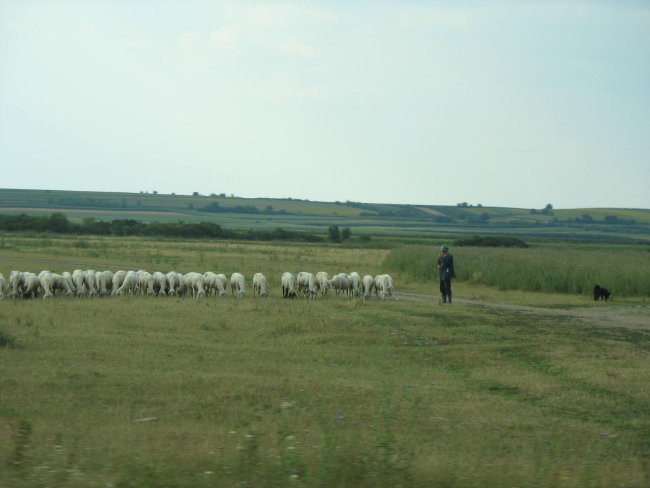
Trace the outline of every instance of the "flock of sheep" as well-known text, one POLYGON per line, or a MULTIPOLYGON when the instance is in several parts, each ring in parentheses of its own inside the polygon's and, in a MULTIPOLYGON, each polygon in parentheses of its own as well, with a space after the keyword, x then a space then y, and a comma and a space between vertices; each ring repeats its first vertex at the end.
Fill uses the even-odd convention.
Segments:
MULTIPOLYGON (((78 296, 113 296, 126 295, 175 296, 190 296, 197 298, 212 296, 223 296, 227 295, 228 279, 225 274, 189 272, 184 274, 173 271, 165 274, 161 272, 135 271, 115 271, 75 270, 71 273, 66 271, 60 274, 44 270, 37 274, 31 272, 11 271, 8 282, 0 272, 0 299, 6 291, 10 297, 17 298, 53 297, 57 295, 78 296)), ((394 290, 392 277, 387 274, 360 276, 357 272, 337 274, 330 278, 327 272, 322 271, 317 273, 301 272, 295 275, 287 271, 281 275, 282 294, 283 298, 296 298, 300 296, 309 298, 322 297, 331 289, 338 295, 343 294, 352 297, 391 299, 394 290)), ((231 294, 240 298, 245 295, 246 279, 241 273, 234 272, 230 277, 229 282, 231 294)), ((263 297, 267 296, 267 278, 261 273, 255 273, 252 279, 253 295, 263 297)))

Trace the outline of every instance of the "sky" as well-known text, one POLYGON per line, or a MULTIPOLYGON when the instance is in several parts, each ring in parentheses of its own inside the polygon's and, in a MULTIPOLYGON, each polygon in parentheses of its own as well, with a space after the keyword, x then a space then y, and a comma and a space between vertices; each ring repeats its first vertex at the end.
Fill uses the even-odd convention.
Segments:
POLYGON ((392 1, 0 0, 0 188, 219 194, 240 196, 426 205, 475 205, 526 208, 585 208, 589 207, 650 208, 650 1, 592 0, 392 1))

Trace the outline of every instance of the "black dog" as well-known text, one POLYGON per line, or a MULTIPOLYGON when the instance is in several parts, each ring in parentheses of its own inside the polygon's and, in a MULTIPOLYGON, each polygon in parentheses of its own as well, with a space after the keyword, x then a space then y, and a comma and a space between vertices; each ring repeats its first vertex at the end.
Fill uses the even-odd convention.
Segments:
POLYGON ((596 284, 593 290, 594 299, 595 301, 600 300, 607 300, 611 296, 611 292, 605 288, 600 286, 599 284, 596 284))

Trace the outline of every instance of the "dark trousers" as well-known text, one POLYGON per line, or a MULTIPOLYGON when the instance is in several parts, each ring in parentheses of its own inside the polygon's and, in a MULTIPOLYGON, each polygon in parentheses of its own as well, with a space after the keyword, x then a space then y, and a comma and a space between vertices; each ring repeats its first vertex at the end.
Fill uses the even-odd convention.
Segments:
POLYGON ((451 280, 449 279, 447 280, 440 280, 440 291, 443 303, 447 303, 445 302, 451 303, 452 301, 452 297, 451 280))

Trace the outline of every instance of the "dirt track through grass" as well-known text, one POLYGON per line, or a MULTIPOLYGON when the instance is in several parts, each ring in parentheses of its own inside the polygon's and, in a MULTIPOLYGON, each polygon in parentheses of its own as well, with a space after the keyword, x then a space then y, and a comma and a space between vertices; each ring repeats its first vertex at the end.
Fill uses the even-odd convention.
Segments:
MULTIPOLYGON (((580 319, 594 326, 621 328, 650 331, 650 318, 647 308, 639 306, 635 307, 625 306, 611 306, 605 303, 597 302, 591 307, 563 308, 551 308, 483 301, 464 299, 455 299, 453 304, 474 306, 520 313, 551 317, 568 317, 580 319)), ((439 298, 432 295, 409 293, 396 293, 395 298, 405 300, 431 301, 433 303, 439 303, 439 298)))

